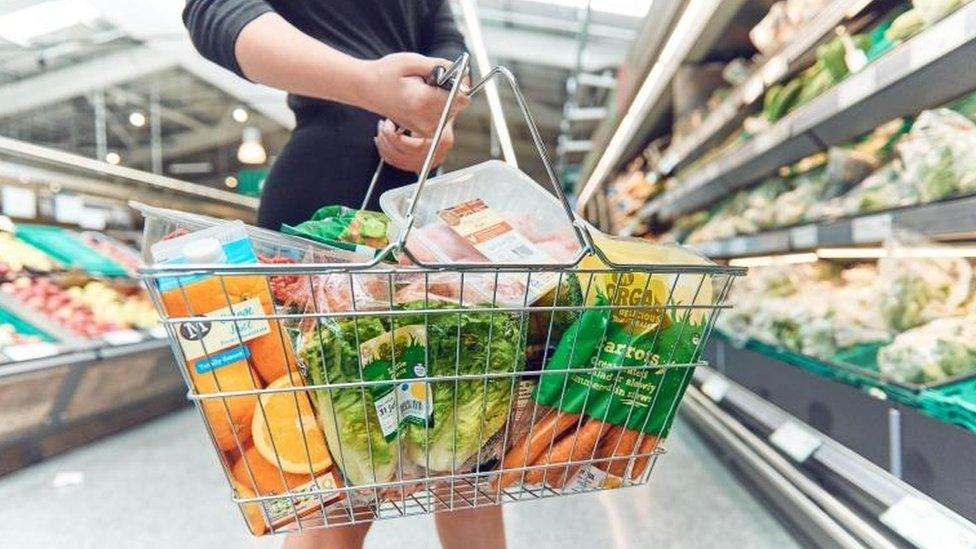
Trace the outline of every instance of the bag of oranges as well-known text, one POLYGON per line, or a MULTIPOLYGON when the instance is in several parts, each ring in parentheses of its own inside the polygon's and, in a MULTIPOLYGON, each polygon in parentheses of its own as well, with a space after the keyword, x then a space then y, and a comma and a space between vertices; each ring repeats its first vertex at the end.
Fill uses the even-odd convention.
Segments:
MULTIPOLYGON (((318 511, 324 516, 328 507, 342 499, 330 454, 296 361, 291 335, 275 317, 276 305, 267 276, 255 274, 213 274, 212 269, 191 274, 157 275, 155 283, 165 315, 170 321, 170 335, 177 344, 190 386, 199 403, 214 443, 220 453, 251 531, 259 535, 318 511)), ((152 257, 159 264, 253 264, 259 262, 242 222, 237 221, 160 241, 152 246, 152 257)))

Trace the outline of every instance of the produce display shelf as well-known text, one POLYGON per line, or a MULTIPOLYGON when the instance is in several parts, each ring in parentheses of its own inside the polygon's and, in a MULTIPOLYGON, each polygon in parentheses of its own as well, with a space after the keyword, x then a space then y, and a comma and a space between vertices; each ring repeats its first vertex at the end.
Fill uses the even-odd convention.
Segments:
POLYGON ((700 156, 735 124, 740 123, 745 116, 744 108, 753 104, 762 97, 765 88, 781 81, 795 72, 812 48, 816 46, 850 15, 850 11, 864 6, 863 0, 834 0, 800 30, 794 39, 787 43, 776 53, 759 66, 747 80, 735 88, 723 102, 709 114, 695 131, 673 143, 666 149, 657 166, 657 171, 663 176, 683 167, 700 156))
POLYGON ((746 186, 782 166, 870 131, 883 122, 942 104, 972 89, 971 75, 976 71, 976 4, 969 3, 895 48, 808 103, 800 107, 762 132, 691 173, 679 174, 680 184, 648 202, 635 217, 635 222, 656 215, 668 220, 709 204, 733 191, 746 186))
POLYGON ((822 483, 843 491, 848 499, 860 502, 885 522, 884 514, 907 497, 922 501, 932 520, 965 526, 956 533, 962 536, 976 536, 976 526, 967 521, 976 521, 976 468, 972 468, 971 457, 976 451, 976 435, 960 427, 936 420, 916 409, 886 398, 877 391, 866 391, 827 379, 758 352, 737 348, 724 341, 716 340, 709 345, 706 357, 716 370, 698 369, 694 382, 712 401, 733 412, 754 429, 772 438, 775 445, 822 483))
MULTIPOLYGON (((696 0, 688 3, 665 31, 669 33, 660 47, 648 48, 642 41, 634 42, 639 51, 631 52, 631 57, 643 57, 647 54, 639 50, 667 53, 640 67, 627 67, 635 70, 629 78, 642 83, 624 115, 605 118, 594 132, 594 149, 584 160, 579 180, 591 186, 599 182, 588 182, 600 163, 615 167, 623 159, 630 158, 637 154, 645 144, 647 135, 664 123, 669 106, 671 83, 679 67, 686 62, 697 62, 704 58, 722 38, 730 24, 744 7, 749 4, 748 0, 696 0), (624 124, 626 119, 634 120, 635 124, 624 124)), ((645 21, 648 28, 656 29, 658 21, 678 3, 654 2, 645 21)))
POLYGON ((890 210, 867 213, 852 217, 836 219, 765 231, 755 234, 688 245, 708 257, 720 259, 769 254, 807 251, 830 246, 855 246, 881 243, 897 229, 907 229, 924 233, 931 238, 950 240, 976 237, 976 218, 972 214, 976 209, 976 196, 968 196, 944 201, 890 210))
POLYGON ((5 402, 0 412, 0 474, 11 472, 54 454, 82 445, 103 436, 185 405, 185 385, 174 364, 167 341, 149 340, 138 343, 71 352, 55 356, 0 365, 0 401, 5 402))

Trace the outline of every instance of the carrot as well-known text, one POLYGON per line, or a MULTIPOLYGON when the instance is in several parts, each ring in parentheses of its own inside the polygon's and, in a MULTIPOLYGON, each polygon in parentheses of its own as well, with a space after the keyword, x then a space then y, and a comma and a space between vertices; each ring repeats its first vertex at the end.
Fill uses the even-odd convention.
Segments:
POLYGON ((549 483, 553 489, 562 489, 577 473, 582 467, 582 465, 567 466, 564 474, 561 477, 554 480, 550 478, 549 483))
MULTIPOLYGON (((640 433, 639 431, 622 428, 621 433, 616 445, 608 448, 608 457, 621 458, 628 458, 634 450, 637 444, 640 433)), ((608 462, 606 471, 612 475, 619 476, 623 475, 627 465, 628 459, 613 459, 608 462)))
MULTIPOLYGON (((637 480, 643 475, 644 471, 648 464, 650 459, 650 455, 644 455, 635 459, 631 474, 631 480, 637 480)), ((656 446, 658 442, 658 437, 646 433, 645 436, 639 447, 638 454, 650 454, 656 446)))
POLYGON ((580 415, 559 411, 550 411, 515 442, 504 458, 501 468, 503 473, 494 479, 491 486, 493 490, 509 486, 519 478, 522 472, 519 468, 533 463, 554 440, 579 419, 580 415))
MULTIPOLYGON (((568 435, 556 443, 548 454, 543 455, 532 465, 541 465, 565 463, 571 461, 576 461, 593 452, 599 441, 600 434, 603 430, 603 422, 592 421, 585 421, 575 434, 568 435)), ((539 468, 527 472, 525 478, 525 484, 534 484, 544 480, 549 473, 547 468, 539 468)))

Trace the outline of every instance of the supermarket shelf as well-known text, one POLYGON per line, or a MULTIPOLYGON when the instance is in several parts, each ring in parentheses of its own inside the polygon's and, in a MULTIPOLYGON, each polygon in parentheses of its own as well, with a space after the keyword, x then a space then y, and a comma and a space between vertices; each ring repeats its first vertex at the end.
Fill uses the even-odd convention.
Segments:
POLYGON ((89 442, 95 439, 185 405, 186 386, 174 365, 166 340, 152 340, 138 343, 69 353, 38 359, 0 365, 0 401, 5 402, 0 412, 0 475, 20 468, 49 456, 89 442))
POLYGON ((829 5, 820 11, 819 15, 803 27, 796 37, 762 64, 746 82, 734 89, 728 98, 706 117, 698 129, 679 141, 673 143, 664 153, 656 170, 663 175, 667 175, 694 160, 744 118, 743 109, 761 98, 765 88, 779 82, 794 72, 811 49, 817 45, 848 17, 850 10, 865 6, 863 0, 835 0, 829 5))
MULTIPOLYGON (((580 180, 585 182, 579 192, 581 206, 620 163, 621 159, 633 157, 640 151, 649 132, 660 126, 669 107, 671 82, 678 68, 687 60, 701 59, 722 38, 728 26, 747 2, 747 0, 690 0, 669 28, 671 32, 660 48, 648 48, 644 42, 634 43, 638 52, 661 52, 653 61, 632 72, 634 81, 641 83, 624 115, 605 119, 595 132, 593 152, 584 159, 580 180)), ((657 29, 665 19, 661 13, 649 12, 645 19, 645 27, 657 29)), ((663 2, 661 8, 668 11, 667 17, 673 16, 677 3, 663 2)))
POLYGON ((968 430, 933 419, 915 409, 812 373, 748 349, 739 349, 724 341, 714 339, 708 350, 709 360, 718 371, 699 369, 695 374, 695 384, 714 402, 766 437, 780 431, 773 443, 813 477, 844 494, 845 498, 884 521, 885 512, 906 501, 921 502, 931 514, 932 524, 947 522, 973 538, 968 547, 976 543, 976 512, 976 501, 971 496, 976 490, 976 473, 968 459, 976 450, 976 436, 968 430), (792 424, 787 430, 791 436, 785 437, 783 425, 792 424))
POLYGON ((650 201, 638 214, 639 219, 655 215, 669 219, 704 206, 731 192, 747 185, 783 166, 835 144, 839 144, 867 132, 886 121, 944 103, 972 89, 973 85, 970 75, 976 72, 976 4, 969 3, 877 60, 779 121, 763 132, 692 173, 680 177, 680 186, 650 201))
POLYGON ((936 239, 956 239, 976 237, 976 217, 972 216, 976 208, 976 195, 962 198, 887 211, 870 213, 853 217, 826 221, 703 243, 689 245, 710 258, 727 258, 810 250, 827 246, 847 246, 882 243, 896 229, 911 229, 936 239))
POLYGON ((8 180, 5 184, 28 187, 51 192, 69 191, 123 203, 133 199, 220 217, 254 218, 259 200, 255 198, 179 180, 161 175, 114 165, 73 154, 5 137, 0 136, 0 176, 8 180))

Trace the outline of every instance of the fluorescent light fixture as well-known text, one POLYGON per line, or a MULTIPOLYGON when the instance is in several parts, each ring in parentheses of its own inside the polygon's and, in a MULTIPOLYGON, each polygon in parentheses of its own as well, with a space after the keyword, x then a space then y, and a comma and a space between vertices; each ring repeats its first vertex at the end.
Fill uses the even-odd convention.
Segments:
POLYGON ((242 124, 248 121, 249 117, 249 113, 245 108, 241 107, 237 107, 233 109, 231 114, 233 119, 237 122, 242 124))
POLYGON ((810 263, 816 262, 818 258, 817 254, 813 253, 797 253, 793 254, 788 254, 734 258, 729 261, 729 266, 756 267, 810 263))
POLYGON ((949 246, 920 246, 918 247, 901 247, 883 248, 879 247, 821 248, 816 251, 817 256, 823 259, 876 259, 888 257, 909 258, 976 258, 976 247, 968 246, 953 247, 949 246))
POLYGON ((144 127, 147 122, 147 118, 143 112, 139 111, 134 111, 129 114, 128 119, 129 123, 133 126, 139 128, 144 127))
MULTIPOLYGON (((492 80, 485 85, 485 93, 490 113, 492 125, 502 150, 503 157, 510 166, 517 168, 517 160, 511 137, 506 123, 496 80, 492 80)), ((487 51, 482 33, 476 5, 473 0, 460 0, 460 5, 469 43, 471 48, 474 61, 480 75, 484 76, 492 67, 487 51)))
POLYGON ((242 136, 242 142, 237 151, 237 158, 241 163, 255 165, 264 164, 267 160, 267 153, 261 141, 261 131, 254 127, 248 127, 244 129, 242 136))
POLYGON ((63 30, 78 24, 92 24, 99 16, 99 12, 92 6, 81 0, 50 0, 31 5, 5 14, 0 15, 0 37, 23 47, 30 47, 36 38, 63 30))
POLYGON ((576 209, 581 210, 591 198, 602 182, 616 165, 628 142, 633 138, 639 124, 647 115, 653 106, 652 99, 656 99, 670 82, 676 70, 687 53, 697 40, 702 30, 711 17, 712 12, 719 6, 721 0, 691 0, 678 21, 655 62, 631 103, 590 176, 580 192, 576 209))
MULTIPOLYGON (((654 0, 590 0, 590 6, 593 11, 603 12, 634 17, 643 17, 647 12, 654 0)), ((534 3, 586 9, 588 0, 529 0, 534 3)))
POLYGON ((121 157, 119 153, 112 151, 114 152, 108 152, 105 156, 105 160, 108 164, 117 165, 121 163, 121 157))

